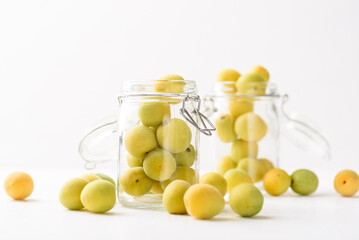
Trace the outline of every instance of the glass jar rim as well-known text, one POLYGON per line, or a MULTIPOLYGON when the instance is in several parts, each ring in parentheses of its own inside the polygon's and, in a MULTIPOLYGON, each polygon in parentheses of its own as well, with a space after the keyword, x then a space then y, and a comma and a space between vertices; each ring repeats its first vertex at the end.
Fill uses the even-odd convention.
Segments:
POLYGON ((188 95, 197 95, 197 86, 195 80, 127 80, 122 83, 119 97, 142 96, 157 96, 176 97, 180 97, 188 95))

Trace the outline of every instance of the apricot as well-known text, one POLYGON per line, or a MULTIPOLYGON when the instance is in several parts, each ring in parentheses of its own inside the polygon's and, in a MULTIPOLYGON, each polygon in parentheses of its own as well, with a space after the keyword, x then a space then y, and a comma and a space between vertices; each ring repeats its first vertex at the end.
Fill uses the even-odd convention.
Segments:
POLYGON ((228 156, 222 156, 218 162, 217 167, 217 172, 223 176, 228 170, 236 168, 237 164, 233 161, 232 157, 228 156))
POLYGON ((191 167, 193 164, 196 158, 196 152, 193 146, 194 145, 190 145, 186 150, 180 153, 178 153, 174 155, 177 165, 178 166, 182 166, 191 167))
POLYGON ((269 73, 266 68, 263 67, 259 65, 255 66, 253 66, 253 67, 249 69, 248 73, 254 73, 259 75, 263 78, 265 82, 268 82, 269 81, 269 77, 270 77, 269 73))
POLYGON ((258 146, 257 142, 249 142, 239 139, 234 142, 233 143, 231 149, 231 156, 234 162, 238 163, 241 159, 250 157, 251 158, 256 158, 258 153, 258 146))
POLYGON ((184 196, 184 203, 188 214, 198 219, 208 219, 212 218, 220 213, 223 209, 225 205, 224 199, 221 193, 214 187, 208 184, 199 183, 191 186, 186 192, 184 196))
POLYGON ((66 182, 61 189, 59 195, 59 200, 62 205, 67 208, 71 210, 79 210, 85 207, 83 205, 80 197, 83 189, 89 182, 89 181, 83 178, 73 178, 66 182))
POLYGON ((245 113, 249 112, 253 112, 254 107, 253 102, 249 101, 250 100, 236 99, 231 99, 229 102, 228 109, 229 107, 229 112, 233 117, 235 119, 239 116, 245 113))
POLYGON ((275 168, 270 170, 264 175, 263 180, 263 186, 266 192, 271 195, 274 196, 278 196, 286 192, 289 187, 290 187, 291 183, 291 178, 284 170, 275 168))
POLYGON ((125 146, 128 152, 133 156, 137 158, 144 158, 145 154, 153 150, 158 147, 157 143, 156 136, 153 130, 152 130, 148 127, 142 125, 138 125, 128 131, 125 135, 124 140, 125 146))
POLYGON ((190 145, 192 136, 192 132, 186 122, 178 118, 174 118, 164 125, 161 125, 157 130, 157 139, 160 146, 165 149, 174 154, 184 152, 190 145))
POLYGON ((152 102, 143 102, 139 107, 138 111, 138 115, 143 125, 150 127, 156 127, 160 125, 164 120, 168 120, 170 118, 171 114, 170 107, 168 103, 163 101, 156 101, 152 102))
POLYGON ((143 168, 147 176, 154 180, 159 181, 163 181, 169 179, 175 171, 176 169, 176 161, 172 154, 162 149, 156 149, 147 154, 143 162, 143 168))
POLYGON ((175 180, 168 185, 164 191, 162 200, 164 208, 170 213, 173 214, 185 214, 187 213, 186 208, 184 202, 184 196, 190 185, 189 183, 183 180, 175 180))
POLYGON ((267 125, 260 116, 252 112, 250 112, 242 115, 237 118, 235 122, 235 127, 234 127, 236 135, 239 137, 243 140, 250 142, 257 142, 259 141, 266 135, 267 131, 267 125))
POLYGON ((248 173, 248 174, 251 178, 253 182, 257 182, 261 181, 264 175, 264 168, 262 164, 257 159, 251 158, 245 158, 240 160, 236 168, 244 171, 248 173))
POLYGON ((241 170, 237 169, 232 169, 228 171, 227 171, 224 177, 226 179, 227 183, 227 192, 230 193, 235 186, 245 183, 248 183, 253 184, 253 182, 250 176, 245 172, 241 170))
POLYGON ((336 176, 334 180, 334 187, 336 191, 340 194, 345 197, 350 197, 356 194, 356 193, 359 189, 359 177, 356 172, 355 172, 351 170, 341 170, 336 176))
POLYGON ((251 217, 259 213, 261 210, 263 206, 264 198, 261 192, 252 184, 247 183, 243 183, 235 187, 231 192, 229 196, 229 204, 232 210, 238 214, 243 217, 251 217))
POLYGON ((15 200, 23 200, 30 196, 33 192, 34 184, 33 180, 30 175, 24 172, 14 172, 7 176, 7 177, 4 182, 4 188, 7 195, 15 200))
POLYGON ((199 183, 203 183, 208 184, 213 186, 219 190, 224 197, 227 191, 227 183, 225 178, 221 175, 217 173, 211 172, 210 172, 201 176, 199 183))
POLYGON ((120 184, 123 190, 128 194, 132 196, 141 196, 149 192, 151 189, 153 185, 154 181, 146 175, 145 170, 144 172, 143 167, 136 167, 128 169, 124 172, 120 178, 120 184))
POLYGON ((104 213, 112 209, 116 202, 116 192, 113 184, 108 181, 104 180, 99 180, 88 183, 84 188, 81 193, 81 201, 84 207, 91 212, 98 213, 104 213))
POLYGON ((226 143, 233 142, 237 137, 234 131, 234 121, 233 117, 229 114, 223 114, 219 116, 218 116, 215 122, 216 129, 217 135, 221 141, 226 143))

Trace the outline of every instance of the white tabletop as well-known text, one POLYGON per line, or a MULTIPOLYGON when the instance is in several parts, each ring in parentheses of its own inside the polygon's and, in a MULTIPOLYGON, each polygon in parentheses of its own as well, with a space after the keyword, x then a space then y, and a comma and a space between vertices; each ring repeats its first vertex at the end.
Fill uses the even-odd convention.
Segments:
MULTIPOLYGON (((233 213, 227 203, 223 212, 211 220, 198 220, 186 215, 171 215, 164 211, 142 210, 125 208, 118 204, 107 214, 94 214, 84 211, 69 211, 62 207, 58 201, 57 194, 63 182, 72 177, 78 176, 82 172, 73 172, 57 170, 33 170, 28 172, 33 176, 35 183, 34 193, 25 201, 15 201, 6 196, 3 190, 0 191, 0 240, 17 239, 116 239, 195 239, 317 239, 345 239, 358 239, 359 235, 357 220, 359 215, 359 197, 347 198, 340 197, 331 186, 331 174, 327 175, 327 179, 320 178, 321 182, 319 189, 315 194, 309 197, 301 197, 295 194, 290 190, 281 197, 272 197, 264 193, 265 198, 263 210, 254 218, 242 218, 233 213)), ((0 169, 1 179, 5 178, 11 171, 0 169)))

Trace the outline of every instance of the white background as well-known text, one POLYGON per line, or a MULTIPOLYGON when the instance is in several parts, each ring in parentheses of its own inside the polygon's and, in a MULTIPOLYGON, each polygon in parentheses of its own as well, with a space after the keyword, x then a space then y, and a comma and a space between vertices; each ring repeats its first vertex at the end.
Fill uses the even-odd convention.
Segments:
MULTIPOLYGON (((333 191, 332 182, 335 173, 344 168, 359 170, 358 144, 359 124, 358 106, 359 102, 359 1, 339 0, 266 1, 210 0, 188 0, 174 1, 162 0, 112 1, 70 0, 55 1, 41 0, 0 0, 0 179, 4 178, 11 170, 27 170, 35 178, 35 190, 29 202, 12 202, 0 191, 0 225, 6 228, 1 230, 3 239, 22 238, 84 238, 88 239, 115 236, 129 237, 135 235, 144 238, 150 232, 165 237, 179 230, 178 226, 185 226, 186 230, 173 238, 188 238, 187 229, 208 237, 229 239, 235 233, 268 238, 267 231, 278 239, 299 238, 311 238, 324 235, 328 238, 358 235, 354 225, 349 220, 358 215, 356 198, 342 198, 333 191), (77 152, 78 142, 90 124, 103 117, 117 112, 117 97, 122 81, 134 79, 145 80, 172 73, 183 75, 187 79, 196 80, 202 96, 211 92, 217 73, 224 68, 235 68, 243 73, 250 67, 257 64, 265 66, 271 72, 271 81, 279 85, 279 91, 290 95, 289 110, 295 110, 313 121, 329 141, 332 147, 333 161, 320 165, 320 190, 311 198, 299 198, 291 192, 280 198, 265 196, 264 210, 254 219, 239 218, 227 208, 214 222, 196 221, 189 217, 178 217, 161 212, 129 210, 116 206, 109 215, 92 215, 85 212, 77 213, 64 210, 56 200, 59 187, 66 179, 84 173, 83 164, 77 152)), ((286 148, 282 148, 282 160, 290 164, 295 154, 286 148)), ((207 152, 209 146, 203 146, 202 152, 207 152)), ((203 153, 201 161, 207 160, 203 153)))

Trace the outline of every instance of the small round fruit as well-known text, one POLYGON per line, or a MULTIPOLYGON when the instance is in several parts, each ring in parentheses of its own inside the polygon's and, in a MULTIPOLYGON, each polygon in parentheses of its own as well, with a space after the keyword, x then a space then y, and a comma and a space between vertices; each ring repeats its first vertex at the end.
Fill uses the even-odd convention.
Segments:
POLYGON ((250 95, 264 95, 266 90, 266 86, 267 84, 263 78, 260 75, 252 73, 248 73, 240 77, 236 83, 236 87, 239 94, 250 95))
POLYGON ((156 92, 167 93, 182 93, 184 90, 185 83, 183 80, 185 79, 179 75, 173 74, 169 75, 168 75, 161 77, 158 81, 157 79, 154 85, 155 89, 156 92))
POLYGON ((154 181, 153 185, 150 191, 151 193, 156 194, 162 194, 164 192, 161 186, 160 182, 156 181, 154 181))
POLYGON ((359 177, 356 172, 355 172, 351 170, 341 170, 336 176, 334 180, 334 186, 336 191, 340 194, 345 197, 350 197, 354 195, 359 189, 359 177))
POLYGON ((229 114, 223 114, 219 116, 218 116, 215 122, 216 130, 218 138, 223 142, 227 143, 235 141, 237 137, 234 131, 234 121, 233 117, 229 114))
POLYGON ((222 156, 218 162, 217 167, 217 172, 223 176, 228 170, 236 168, 237 165, 230 156, 222 156))
POLYGON ((160 146, 174 154, 183 152, 189 147, 192 137, 192 133, 189 127, 186 122, 177 118, 172 119, 164 125, 161 125, 157 130, 157 139, 160 146))
POLYGON ((257 160, 263 165, 264 169, 264 174, 269 171, 269 170, 274 168, 274 166, 272 162, 267 159, 263 158, 257 160))
POLYGON ((104 213, 112 209, 116 202, 116 192, 113 184, 108 181, 104 180, 99 180, 88 183, 81 192, 81 201, 84 207, 88 210, 95 213, 104 213))
POLYGON ((241 159, 250 157, 251 158, 256 158, 258 153, 258 146, 257 142, 249 142, 239 139, 235 141, 234 141, 231 148, 231 156, 234 162, 238 163, 241 159))
POLYGON ((257 182, 261 181, 264 175, 264 168, 262 164, 257 159, 251 158, 245 158, 240 160, 236 168, 245 171, 245 173, 246 171, 253 181, 253 182, 257 182))
POLYGON ((229 102, 229 107, 228 105, 229 111, 229 112, 234 118, 235 119, 239 116, 245 113, 249 112, 253 112, 254 106, 252 102, 250 101, 239 99, 231 99, 229 102))
POLYGON ((223 209, 225 205, 224 199, 221 193, 214 187, 208 184, 203 184, 199 183, 201 184, 196 184, 191 186, 186 192, 184 196, 184 203, 188 214, 198 219, 209 219, 219 214, 223 209))
POLYGON ((260 212, 263 206, 264 199, 262 194, 254 185, 246 183, 237 186, 232 190, 229 196, 229 204, 232 210, 238 214, 243 217, 250 217, 254 216, 260 212))
POLYGON ((211 172, 210 172, 201 176, 199 183, 201 183, 208 184, 213 186, 219 190, 224 197, 227 191, 227 183, 225 178, 221 175, 217 173, 211 172))
POLYGON ((189 183, 183 180, 175 180, 168 185, 163 194, 162 200, 164 208, 170 213, 173 214, 186 214, 187 212, 184 203, 184 196, 190 185, 189 183))
POLYGON ((131 168, 124 172, 120 178, 120 184, 123 190, 128 194, 132 196, 141 196, 147 193, 151 190, 154 181, 146 175, 142 167, 133 167, 135 168, 131 168))
POLYGON ((176 170, 172 176, 168 180, 161 182, 161 185, 164 190, 168 185, 171 182, 177 180, 182 180, 186 181, 191 185, 192 185, 196 183, 196 173, 194 170, 194 169, 187 167, 180 166, 176 168, 176 170))
POLYGON ((315 192, 317 188, 319 183, 318 178, 315 173, 309 170, 305 169, 299 169, 292 173, 291 178, 292 180, 291 187, 293 191, 301 195, 307 195, 311 194, 315 192))
POLYGON ((174 155, 174 156, 176 160, 177 166, 182 166, 191 167, 193 164, 196 158, 196 152, 193 146, 194 145, 190 145, 184 152, 178 153, 174 155))
POLYGON ((24 172, 13 172, 5 179, 4 186, 5 191, 7 194, 9 196, 15 200, 21 200, 25 199, 31 195, 33 191, 34 185, 33 180, 30 175, 24 172))
POLYGON ((73 178, 66 182, 61 189, 59 195, 59 199, 61 204, 65 207, 71 210, 79 210, 83 208, 84 207, 81 201, 81 193, 84 187, 90 182, 83 178, 73 178))
POLYGON ((286 192, 289 187, 291 184, 291 178, 284 170, 275 168, 270 170, 264 175, 263 180, 263 186, 266 192, 271 195, 274 196, 278 196, 286 192))
POLYGON ((101 177, 96 175, 97 174, 90 173, 86 173, 81 176, 81 177, 85 179, 89 182, 95 181, 97 180, 101 180, 101 177))
POLYGON ((269 73, 266 68, 263 67, 259 65, 258 65, 256 66, 255 66, 250 69, 249 69, 248 73, 254 73, 259 75, 263 78, 265 82, 268 82, 269 81, 269 77, 270 77, 269 73))
POLYGON ((128 166, 132 168, 133 167, 142 167, 143 165, 143 158, 138 158, 133 156, 129 154, 127 156, 127 160, 128 166))
POLYGON ((109 176, 105 174, 100 173, 96 173, 95 175, 100 177, 102 180, 106 180, 113 184, 115 187, 116 185, 116 184, 114 180, 109 176))
POLYGON ((236 82, 241 75, 239 72, 233 69, 225 69, 218 73, 217 77, 217 81, 221 82, 225 81, 226 82, 236 82))
POLYGON ((235 122, 235 132, 237 136, 246 141, 251 142, 257 142, 259 141, 266 135, 267 131, 267 125, 260 116, 252 112, 250 112, 242 115, 237 118, 235 122))
POLYGON ((138 125, 128 131, 125 135, 124 141, 127 151, 133 156, 139 158, 144 158, 145 154, 153 150, 158 147, 157 143, 156 136, 153 130, 148 127, 142 125, 138 125))
POLYGON ((235 186, 245 183, 248 183, 253 184, 253 182, 250 176, 245 172, 241 170, 236 169, 232 169, 228 171, 227 171, 224 177, 226 179, 227 183, 227 192, 230 193, 235 186))
POLYGON ((156 127, 161 124, 165 120, 170 118, 171 114, 170 107, 168 103, 163 101, 155 101, 153 102, 143 102, 139 107, 138 111, 138 115, 143 125, 150 127, 156 127))
POLYGON ((176 161, 172 154, 162 149, 156 149, 147 154, 143 162, 143 168, 147 176, 154 180, 159 181, 163 181, 169 179, 175 171, 176 169, 176 161))

